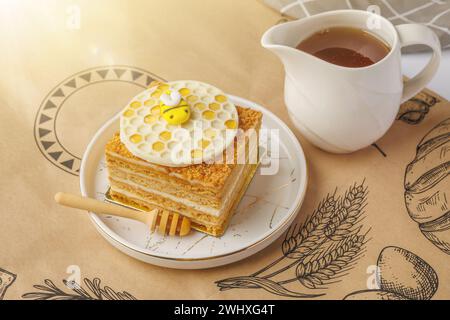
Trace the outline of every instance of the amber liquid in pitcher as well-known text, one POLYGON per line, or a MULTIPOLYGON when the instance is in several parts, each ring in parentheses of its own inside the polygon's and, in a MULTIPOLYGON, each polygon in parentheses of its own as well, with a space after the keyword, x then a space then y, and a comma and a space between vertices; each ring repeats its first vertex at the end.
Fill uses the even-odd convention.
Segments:
POLYGON ((374 35, 364 30, 350 27, 331 27, 315 33, 311 36, 298 44, 297 49, 303 51, 335 65, 352 68, 358 68, 370 66, 378 62, 388 55, 391 49, 385 42, 374 35))

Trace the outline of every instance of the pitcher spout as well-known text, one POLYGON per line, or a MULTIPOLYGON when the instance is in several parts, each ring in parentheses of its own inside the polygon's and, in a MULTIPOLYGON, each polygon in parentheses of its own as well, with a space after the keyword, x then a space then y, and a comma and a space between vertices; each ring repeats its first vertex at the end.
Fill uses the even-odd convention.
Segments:
POLYGON ((275 54, 281 58, 285 54, 292 49, 292 43, 290 43, 289 38, 290 37, 287 24, 280 24, 274 26, 265 32, 261 39, 261 46, 271 51, 275 54))
POLYGON ((311 61, 308 60, 316 60, 313 56, 297 49, 296 49, 299 39, 297 30, 299 21, 295 21, 274 26, 265 32, 261 40, 261 45, 276 55, 282 62, 285 67, 287 73, 290 73, 290 69, 295 65, 300 65, 311 61))

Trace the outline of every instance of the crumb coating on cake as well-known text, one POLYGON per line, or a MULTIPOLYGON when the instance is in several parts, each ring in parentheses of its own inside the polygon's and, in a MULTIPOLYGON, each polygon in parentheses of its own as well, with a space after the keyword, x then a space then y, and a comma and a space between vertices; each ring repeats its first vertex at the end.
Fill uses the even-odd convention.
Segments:
MULTIPOLYGON (((200 181, 206 184, 219 187, 224 185, 236 164, 211 164, 201 163, 203 164, 192 165, 184 167, 170 167, 153 164, 152 165, 159 167, 169 174, 176 174, 187 180, 193 180, 200 181)), ((239 129, 246 131, 253 128, 258 130, 261 124, 262 113, 253 109, 236 106, 239 118, 239 129)), ((105 151, 117 154, 123 157, 140 161, 145 161, 133 155, 120 140, 120 134, 116 133, 106 146, 105 151)))

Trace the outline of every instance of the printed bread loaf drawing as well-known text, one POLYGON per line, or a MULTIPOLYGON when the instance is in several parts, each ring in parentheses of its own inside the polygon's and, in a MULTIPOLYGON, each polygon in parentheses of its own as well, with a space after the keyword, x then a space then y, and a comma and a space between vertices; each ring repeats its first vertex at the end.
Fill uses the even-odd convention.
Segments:
POLYGON ((421 231, 432 243, 446 253, 450 255, 450 141, 450 118, 440 123, 427 134, 418 145, 415 159, 407 166, 405 176, 405 202, 410 217, 418 223, 421 231))
POLYGON ((439 281, 436 273, 430 265, 420 257, 405 249, 393 246, 384 248, 379 255, 377 262, 377 271, 376 278, 378 289, 357 291, 346 296, 343 300, 429 300, 433 297, 437 290, 439 281))
POLYGON ((377 263, 379 275, 378 280, 380 288, 385 291, 395 293, 400 296, 413 300, 430 300, 436 292, 438 287, 438 279, 437 275, 431 266, 421 258, 415 254, 405 249, 397 247, 387 247, 382 250, 379 256, 377 263))

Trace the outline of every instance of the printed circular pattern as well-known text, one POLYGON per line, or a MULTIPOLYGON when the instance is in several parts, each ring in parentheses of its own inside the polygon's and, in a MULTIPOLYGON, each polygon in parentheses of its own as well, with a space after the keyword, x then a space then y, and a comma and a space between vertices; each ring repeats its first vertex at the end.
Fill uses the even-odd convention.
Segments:
POLYGON ((122 112, 120 120, 120 130, 121 140, 130 152, 140 158, 157 164, 175 167, 210 161, 221 155, 226 148, 233 142, 237 132, 238 124, 238 114, 235 106, 220 89, 205 83, 189 80, 165 82, 159 82, 149 88, 132 99, 122 112), (160 96, 168 90, 177 90, 190 107, 191 111, 191 118, 186 122, 179 125, 171 125, 163 118, 160 108, 160 96))
POLYGON ((132 84, 144 89, 148 87, 153 81, 162 79, 147 71, 139 68, 119 65, 112 65, 93 68, 81 71, 67 78, 59 84, 45 97, 40 106, 35 118, 34 131, 35 140, 38 147, 44 157, 57 167, 73 175, 79 175, 79 170, 81 162, 81 156, 72 151, 62 143, 57 131, 56 121, 61 110, 70 98, 79 91, 90 86, 107 82, 120 82, 132 84))

